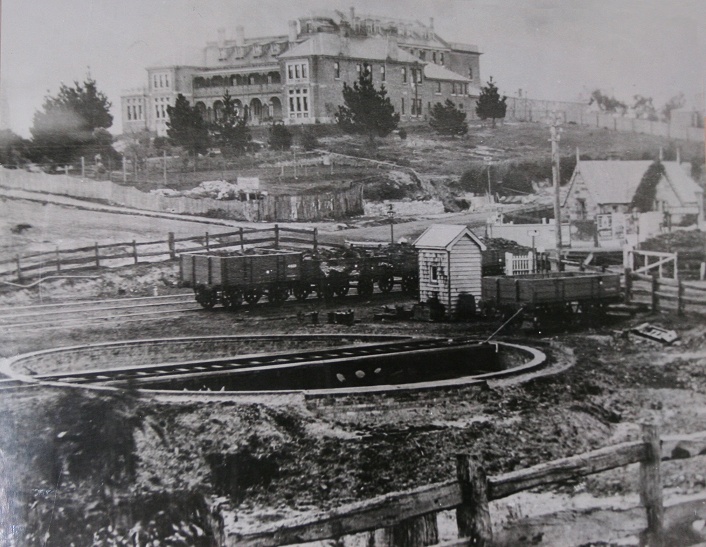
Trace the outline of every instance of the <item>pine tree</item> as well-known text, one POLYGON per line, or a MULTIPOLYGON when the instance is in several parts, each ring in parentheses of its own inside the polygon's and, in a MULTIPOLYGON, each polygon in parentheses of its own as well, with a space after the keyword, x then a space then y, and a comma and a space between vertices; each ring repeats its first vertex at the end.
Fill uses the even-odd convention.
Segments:
POLYGON ((656 194, 656 189, 661 179, 665 174, 665 169, 663 164, 658 161, 656 161, 649 166, 636 190, 631 203, 630 208, 635 209, 639 212, 648 212, 653 210, 656 194))
POLYGON ((174 106, 167 106, 167 112, 169 119, 167 126, 167 134, 171 143, 177 146, 181 146, 187 153, 195 158, 199 153, 204 154, 208 150, 209 135, 206 123, 202 118, 198 109, 191 106, 186 98, 180 93, 177 98, 174 106))
POLYGON ((454 136, 467 134, 468 129, 466 122, 466 113, 460 111, 451 100, 447 99, 444 104, 436 103, 432 108, 430 115, 430 125, 438 134, 454 136))
POLYGON ((481 92, 476 107, 476 114, 483 120, 492 119, 492 127, 497 126, 495 121, 498 117, 501 119, 505 117, 507 107, 506 103, 507 97, 505 96, 500 97, 497 87, 491 77, 488 82, 487 86, 481 87, 481 92))
POLYGON ((376 135, 383 138, 397 128, 400 116, 395 111, 383 83, 378 91, 373 84, 371 70, 366 70, 361 73, 359 79, 351 86, 344 82, 343 93, 344 105, 338 107, 336 118, 338 124, 346 133, 361 133, 367 135, 372 143, 376 135))
POLYGON ((83 83, 75 82, 73 88, 62 83, 57 96, 46 96, 41 110, 35 112, 31 129, 33 153, 39 161, 47 161, 59 164, 71 163, 97 149, 110 153, 111 143, 107 143, 102 132, 95 133, 97 129, 104 129, 112 126, 113 118, 109 112, 111 105, 106 95, 98 91, 96 81, 88 77, 83 83))
POLYGON ((245 152, 252 138, 250 130, 244 117, 239 116, 238 110, 235 101, 230 95, 227 90, 223 97, 223 107, 218 118, 211 125, 211 131, 215 142, 218 146, 224 158, 228 158, 240 155, 245 152))

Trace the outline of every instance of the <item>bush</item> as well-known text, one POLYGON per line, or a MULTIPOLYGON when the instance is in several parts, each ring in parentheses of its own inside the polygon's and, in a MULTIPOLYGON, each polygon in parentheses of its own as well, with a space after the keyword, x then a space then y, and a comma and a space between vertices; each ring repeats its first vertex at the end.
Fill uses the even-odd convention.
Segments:
POLYGON ((317 149, 319 145, 318 139, 314 130, 309 127, 305 127, 301 134, 301 144, 305 151, 311 151, 317 149))
POLYGON ((292 134, 283 123, 276 123, 271 126, 269 133, 269 138, 268 143, 273 149, 282 150, 287 150, 291 147, 292 141, 292 134))
POLYGON ((398 132, 398 134, 401 140, 406 140, 407 136, 407 133, 405 129, 403 128, 401 128, 398 132))

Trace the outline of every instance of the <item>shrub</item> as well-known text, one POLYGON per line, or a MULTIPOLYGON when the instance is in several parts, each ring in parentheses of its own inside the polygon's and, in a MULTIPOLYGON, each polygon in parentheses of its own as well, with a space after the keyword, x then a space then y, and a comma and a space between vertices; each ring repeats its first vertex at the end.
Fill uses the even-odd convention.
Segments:
POLYGON ((271 126, 269 133, 269 138, 268 143, 273 149, 282 150, 287 150, 291 147, 292 141, 292 134, 283 123, 276 123, 271 126))
POLYGON ((305 151, 310 151, 314 150, 320 146, 319 145, 318 139, 314 130, 309 127, 305 127, 301 134, 301 144, 305 151))
POLYGON ((405 129, 403 128, 401 128, 398 132, 398 134, 401 140, 406 140, 407 136, 407 133, 405 129))

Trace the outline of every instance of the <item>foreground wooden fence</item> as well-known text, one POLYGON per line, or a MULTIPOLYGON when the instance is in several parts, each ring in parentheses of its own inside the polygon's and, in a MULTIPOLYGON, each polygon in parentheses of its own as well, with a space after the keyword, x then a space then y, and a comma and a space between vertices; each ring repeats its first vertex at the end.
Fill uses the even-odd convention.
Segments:
POLYGON ((627 442, 496 476, 486 477, 484 470, 466 455, 458 455, 456 479, 403 492, 387 494, 309 517, 280 522, 251 532, 228 535, 222 538, 225 545, 272 547, 341 538, 348 535, 366 532, 370 533, 368 545, 374 545, 374 530, 385 529, 386 544, 403 547, 439 544, 436 516, 441 511, 455 509, 459 540, 442 545, 492 546, 493 534, 488 503, 533 488, 550 485, 638 463, 640 499, 646 513, 647 527, 644 534, 651 547, 664 546, 663 518, 664 514, 661 480, 661 461, 689 458, 706 452, 706 432, 689 435, 664 437, 661 441, 655 425, 643 425, 641 441, 627 442))
POLYGON ((629 269, 625 269, 625 296, 626 302, 638 302, 648 304, 654 313, 662 310, 675 311, 680 314, 691 311, 706 313, 706 286, 697 283, 660 277, 656 274, 649 276, 633 272, 629 269))
POLYGON ((78 248, 37 253, 28 255, 18 255, 13 259, 0 262, 0 280, 22 282, 32 278, 43 277, 111 265, 135 264, 153 259, 166 260, 176 258, 177 253, 232 248, 244 249, 248 247, 265 245, 277 248, 283 243, 304 245, 316 252, 318 248, 318 229, 304 229, 275 226, 261 229, 241 228, 235 231, 214 234, 206 232, 201 236, 177 238, 170 232, 166 240, 139 242, 134 241, 110 244, 99 244, 78 248))

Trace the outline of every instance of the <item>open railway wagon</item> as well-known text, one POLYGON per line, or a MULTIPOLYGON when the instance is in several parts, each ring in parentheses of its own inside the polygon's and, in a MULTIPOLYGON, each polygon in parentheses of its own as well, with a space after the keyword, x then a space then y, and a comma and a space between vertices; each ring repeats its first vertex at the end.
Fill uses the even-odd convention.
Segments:
POLYGON ((622 299, 620 281, 620 274, 577 272, 554 272, 516 276, 489 276, 481 278, 482 291, 480 309, 482 314, 488 317, 498 317, 508 320, 512 318, 511 325, 519 326, 530 322, 532 327, 537 328, 574 323, 588 325, 598 323, 606 312, 609 304, 618 302, 622 299))
POLYGON ((351 279, 357 283, 357 293, 366 296, 373 294, 374 286, 377 285, 381 292, 386 293, 390 292, 397 283, 404 293, 413 294, 419 291, 419 277, 418 254, 415 248, 406 244, 395 244, 385 245, 366 243, 349 243, 349 249, 346 254, 352 265, 349 270, 351 279))

